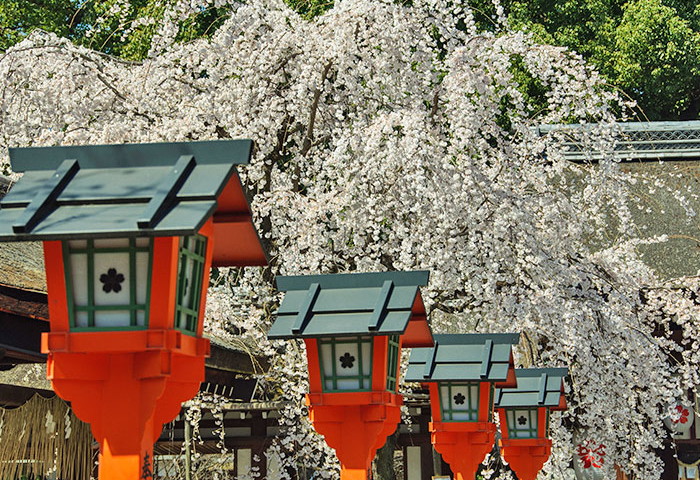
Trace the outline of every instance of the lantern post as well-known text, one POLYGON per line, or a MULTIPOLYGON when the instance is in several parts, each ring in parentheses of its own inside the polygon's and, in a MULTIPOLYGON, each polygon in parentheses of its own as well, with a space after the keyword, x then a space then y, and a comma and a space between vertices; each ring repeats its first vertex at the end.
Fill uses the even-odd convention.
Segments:
POLYGON ((341 480, 364 480, 368 478, 367 471, 375 454, 399 423, 402 398, 397 391, 401 348, 433 345, 419 288, 427 284, 429 273, 424 271, 307 276, 277 277, 278 290, 287 292, 268 335, 269 339, 301 339, 305 340, 309 374, 309 392, 306 397, 310 418, 317 432, 324 435, 327 444, 335 450, 341 465, 341 480))
POLYGON ((552 442, 549 436, 550 412, 556 410, 566 410, 566 402, 563 387, 563 379, 567 374, 567 368, 547 368, 539 369, 516 369, 517 388, 504 388, 496 390, 496 407, 499 414, 501 429, 501 454, 520 480, 534 480, 551 453, 552 442))
POLYGON ((204 376, 204 358, 209 354, 209 341, 203 337, 203 319, 210 266, 267 264, 235 168, 249 161, 252 142, 243 139, 229 141, 9 149, 13 170, 25 174, 0 203, 0 241, 43 241, 51 331, 42 336, 42 351, 48 354, 47 372, 57 395, 70 402, 76 415, 89 424, 100 447, 99 474, 100 480, 129 480, 153 478, 153 445, 163 426, 177 415, 183 402, 195 395, 204 376))
POLYGON ((519 342, 519 334, 437 334, 433 336, 435 344, 430 348, 416 348, 412 350, 405 378, 406 382, 419 382, 429 385, 432 417, 432 421, 429 425, 433 446, 450 466, 457 480, 470 480, 475 477, 478 466, 492 449, 495 441, 496 427, 493 421, 493 409, 494 387, 515 385, 515 373, 511 347, 519 342))

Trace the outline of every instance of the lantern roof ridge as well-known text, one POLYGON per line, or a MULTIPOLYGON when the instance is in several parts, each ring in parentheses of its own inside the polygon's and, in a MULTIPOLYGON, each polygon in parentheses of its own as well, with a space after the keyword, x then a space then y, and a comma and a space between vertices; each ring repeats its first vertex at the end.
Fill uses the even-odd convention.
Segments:
POLYGON ((551 377, 556 376, 564 378, 568 373, 568 367, 549 367, 547 368, 541 367, 539 368, 519 368, 515 369, 517 378, 537 377, 541 377, 541 375, 546 373, 551 377))
POLYGON ((395 271, 360 273, 348 273, 317 275, 277 276, 276 281, 278 290, 284 291, 308 289, 311 284, 318 283, 321 288, 337 289, 342 288, 353 288, 382 287, 385 281, 390 280, 396 286, 424 286, 428 284, 430 272, 426 270, 416 271, 395 271))
POLYGON ((276 315, 276 319, 268 334, 268 338, 277 339, 332 337, 366 335, 404 335, 404 346, 424 346, 433 344, 419 287, 427 285, 429 276, 429 271, 409 271, 296 276, 281 276, 276 279, 278 289, 286 293, 276 315))
POLYGON ((251 219, 251 211, 235 167, 249 163, 253 144, 250 139, 134 144, 9 148, 13 171, 25 173, 0 202, 0 241, 30 241, 151 236, 185 236, 195 234, 213 216, 217 238, 240 238, 235 246, 228 242, 215 242, 213 266, 267 265, 267 257, 251 219))
POLYGON ((521 368, 515 370, 517 387, 511 388, 500 388, 495 390, 495 404, 497 408, 520 407, 548 407, 558 410, 563 410, 566 406, 563 387, 563 380, 568 374, 568 368, 521 368))
POLYGON ((438 342, 443 345, 463 345, 482 344, 485 339, 489 339, 496 343, 510 344, 514 345, 519 343, 520 333, 485 333, 483 334, 434 334, 433 336, 436 342, 438 342))
POLYGON ((483 333, 479 334, 437 334, 433 336, 435 343, 434 347, 422 348, 414 348, 411 353, 405 379, 410 382, 461 381, 478 381, 505 382, 509 380, 509 374, 512 370, 513 361, 512 354, 512 345, 517 344, 519 337, 519 333, 483 333))
POLYGON ((8 148, 13 171, 18 172, 56 170, 65 159, 75 159, 82 169, 99 169, 172 166, 178 158, 184 155, 193 155, 199 165, 230 164, 240 165, 249 163, 252 145, 252 140, 244 139, 231 139, 227 140, 178 142, 169 142, 60 146, 8 148))

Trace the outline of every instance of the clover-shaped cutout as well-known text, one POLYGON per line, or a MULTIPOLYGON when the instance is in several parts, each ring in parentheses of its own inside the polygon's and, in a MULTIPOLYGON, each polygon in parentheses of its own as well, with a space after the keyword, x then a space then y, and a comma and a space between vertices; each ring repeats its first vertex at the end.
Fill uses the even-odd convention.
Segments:
POLYGON ((352 368, 354 364, 355 359, 356 358, 349 353, 350 352, 345 352, 339 359, 341 363, 341 367, 344 368, 352 368))
POLYGON ((525 416, 521 415, 517 420, 519 425, 525 425, 527 422, 527 420, 525 416))
POLYGON ((107 293, 113 291, 116 293, 120 292, 122 287, 120 283, 124 282, 125 278, 123 274, 117 272, 115 268, 109 268, 106 274, 101 274, 100 280, 103 284, 102 290, 107 293))
POLYGON ((458 393, 453 397, 454 399, 455 404, 456 404, 460 405, 465 403, 466 398, 462 393, 458 393))

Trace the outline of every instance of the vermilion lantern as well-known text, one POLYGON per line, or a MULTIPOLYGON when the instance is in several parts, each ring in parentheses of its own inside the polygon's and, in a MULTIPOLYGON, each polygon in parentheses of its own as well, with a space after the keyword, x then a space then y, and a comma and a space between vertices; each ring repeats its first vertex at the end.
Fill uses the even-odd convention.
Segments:
POLYGON ((567 368, 533 369, 516 369, 517 388, 503 388, 496 391, 496 407, 499 413, 501 429, 501 453, 520 480, 534 480, 551 453, 551 442, 549 435, 550 411, 566 409, 566 401, 563 388, 563 379, 567 374, 567 368))
POLYGON ((209 341, 203 337, 203 314, 211 265, 261 265, 266 263, 234 165, 248 163, 252 144, 248 140, 235 141, 10 149, 13 170, 26 173, 0 203, 0 241, 42 240, 44 247, 51 331, 42 338, 42 350, 48 354, 48 375, 57 394, 71 403, 76 416, 89 423, 100 446, 99 476, 103 480, 152 478, 152 447, 164 424, 172 420, 180 410, 181 403, 195 395, 204 376, 204 358, 209 352, 209 341))
POLYGON ((478 466, 492 449, 495 441, 496 426, 493 422, 494 386, 515 386, 515 376, 511 346, 519 342, 519 334, 437 334, 433 336, 435 344, 432 348, 417 348, 412 350, 405 379, 408 382, 420 382, 429 384, 432 418, 430 425, 432 444, 450 466, 457 480, 470 480, 475 477, 478 466))
POLYGON ((277 277, 278 290, 287 292, 267 337, 273 339, 304 339, 307 351, 310 389, 307 399, 310 417, 315 429, 324 436, 328 445, 334 448, 341 463, 341 476, 343 480, 367 478, 367 470, 376 452, 385 442, 388 435, 394 432, 399 421, 402 398, 397 391, 401 347, 433 345, 419 288, 428 282, 428 272, 387 272, 379 273, 287 277, 277 277))

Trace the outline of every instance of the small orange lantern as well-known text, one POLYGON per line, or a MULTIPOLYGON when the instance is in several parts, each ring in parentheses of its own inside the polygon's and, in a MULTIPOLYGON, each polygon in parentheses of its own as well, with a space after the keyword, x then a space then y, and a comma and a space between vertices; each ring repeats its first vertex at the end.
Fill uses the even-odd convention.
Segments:
POLYGON ((518 343, 520 334, 437 334, 433 336, 436 344, 431 348, 415 348, 410 355, 405 381, 427 383, 430 390, 432 421, 429 425, 433 446, 450 466, 457 480, 470 480, 475 477, 478 466, 493 447, 495 441, 496 427, 493 421, 493 409, 494 387, 515 385, 515 375, 511 346, 518 343))
POLYGON ((0 203, 0 239, 4 241, 42 240, 44 247, 51 331, 42 337, 42 350, 48 354, 48 375, 57 394, 68 401, 79 418, 91 424, 92 432, 100 446, 100 480, 133 480, 153 477, 153 444, 165 423, 171 421, 181 409, 181 403, 195 395, 204 376, 204 359, 209 353, 209 341, 203 337, 203 315, 211 265, 261 265, 267 262, 250 218, 250 214, 234 165, 248 163, 252 144, 248 140, 235 141, 10 149, 13 169, 26 174, 0 203))
POLYGON ((567 368, 532 369, 516 369, 517 388, 503 388, 496 391, 496 407, 499 413, 501 429, 501 454, 520 480, 534 480, 551 453, 552 442, 549 437, 550 410, 566 410, 566 401, 563 388, 563 379, 567 374, 567 368))
POLYGON ((428 272, 386 272, 378 273, 285 277, 277 277, 278 290, 287 292, 267 337, 273 339, 304 339, 307 351, 310 391, 306 398, 310 417, 315 429, 324 436, 328 445, 335 449, 341 464, 341 479, 367 480, 367 471, 376 452, 386 441, 387 436, 394 432, 399 421, 402 398, 397 392, 401 348, 433 345, 419 288, 428 282, 428 272))

